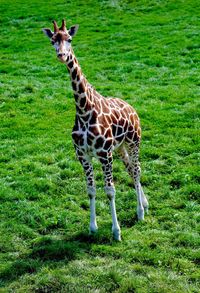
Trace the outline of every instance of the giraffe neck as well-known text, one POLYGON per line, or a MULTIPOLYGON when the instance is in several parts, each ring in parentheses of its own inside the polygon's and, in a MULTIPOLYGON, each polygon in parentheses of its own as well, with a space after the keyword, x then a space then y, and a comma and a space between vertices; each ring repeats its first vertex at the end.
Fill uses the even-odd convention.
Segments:
POLYGON ((74 94, 74 95, 76 106, 77 113, 81 115, 91 110, 93 105, 92 98, 92 88, 83 74, 81 69, 72 49, 68 57, 67 58, 66 63, 68 70, 70 74, 72 87, 74 94))

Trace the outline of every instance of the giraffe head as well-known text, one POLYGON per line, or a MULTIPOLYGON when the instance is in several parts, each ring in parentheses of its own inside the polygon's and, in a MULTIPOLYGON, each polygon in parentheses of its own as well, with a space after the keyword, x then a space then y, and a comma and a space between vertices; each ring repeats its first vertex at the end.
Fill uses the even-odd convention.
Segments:
POLYGON ((61 62, 65 62, 70 52, 71 48, 71 44, 73 36, 75 36, 76 33, 78 29, 78 25, 75 25, 69 28, 71 29, 67 30, 65 20, 62 20, 62 24, 60 28, 58 26, 56 22, 57 21, 53 21, 54 28, 54 32, 47 28, 43 29, 43 31, 51 41, 51 42, 54 47, 56 51, 57 56, 61 62))

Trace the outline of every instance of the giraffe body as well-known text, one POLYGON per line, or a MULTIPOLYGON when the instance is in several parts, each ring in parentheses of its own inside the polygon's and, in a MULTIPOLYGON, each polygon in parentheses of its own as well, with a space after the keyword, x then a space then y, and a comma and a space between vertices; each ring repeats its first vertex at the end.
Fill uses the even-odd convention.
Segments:
POLYGON ((81 116, 79 115, 76 116, 75 124, 73 130, 72 135, 74 143, 77 149, 89 156, 94 156, 100 159, 101 158, 103 159, 106 154, 105 153, 112 151, 118 148, 123 144, 128 143, 135 140, 139 140, 141 129, 140 131, 139 119, 136 113, 133 108, 126 103, 119 99, 115 99, 111 98, 107 99, 98 95, 94 90, 92 94, 94 96, 95 100, 93 108, 84 115, 81 116))
POLYGON ((76 107, 76 112, 75 123, 72 132, 72 137, 77 156, 85 172, 87 184, 87 190, 90 200, 90 234, 97 231, 95 204, 96 191, 93 172, 92 159, 94 157, 98 158, 101 162, 104 175, 105 185, 105 191, 110 201, 112 220, 112 230, 115 240, 121 240, 121 233, 117 218, 115 203, 115 190, 112 173, 112 154, 115 149, 117 150, 128 171, 134 182, 137 195, 137 213, 139 221, 144 219, 144 209, 148 210, 148 202, 141 187, 140 180, 139 148, 141 137, 141 130, 139 118, 135 110, 129 104, 122 100, 117 98, 106 98, 99 94, 89 83, 83 74, 77 60, 71 47, 71 41, 79 26, 74 26, 67 30, 64 19, 60 30, 54 20, 54 33, 48 29, 44 29, 45 34, 49 37, 56 50, 59 60, 66 64, 71 78, 72 88, 73 88, 76 107))

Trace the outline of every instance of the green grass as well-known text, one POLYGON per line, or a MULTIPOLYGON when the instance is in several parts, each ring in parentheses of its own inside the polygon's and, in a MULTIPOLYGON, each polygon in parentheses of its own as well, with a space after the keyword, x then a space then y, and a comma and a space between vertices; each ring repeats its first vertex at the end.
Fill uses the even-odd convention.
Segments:
POLYGON ((200 217, 200 177, 199 158, 200 136, 199 129, 200 109, 199 72, 200 48, 198 11, 197 2, 193 0, 143 1, 95 1, 21 1, 1 0, 1 89, 0 117, 1 121, 0 142, 1 151, 0 168, 1 175, 0 202, 0 292, 167 292, 199 292, 200 288, 200 249, 199 225, 200 217), (143 223, 137 222, 135 213, 136 207, 135 193, 132 188, 132 183, 118 158, 114 162, 114 177, 117 193, 116 204, 123 240, 120 244, 113 241, 111 235, 111 218, 107 200, 103 190, 103 178, 99 163, 94 161, 97 186, 97 217, 100 231, 93 237, 88 237, 89 207, 83 171, 75 156, 71 138, 75 109, 71 87, 66 68, 56 60, 55 52, 41 31, 42 27, 50 27, 52 18, 59 21, 65 17, 69 26, 78 22, 80 29, 74 40, 74 50, 88 80, 105 96, 121 97, 135 107, 141 118, 143 137, 141 148, 142 182, 150 203, 150 210, 143 223))

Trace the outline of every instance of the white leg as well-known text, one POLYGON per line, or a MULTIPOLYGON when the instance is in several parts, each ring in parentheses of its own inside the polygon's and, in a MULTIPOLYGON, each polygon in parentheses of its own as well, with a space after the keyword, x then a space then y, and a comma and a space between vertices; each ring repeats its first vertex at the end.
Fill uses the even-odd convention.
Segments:
POLYGON ((148 208, 149 206, 148 201, 143 191, 143 189, 140 183, 140 187, 142 199, 142 204, 144 209, 147 214, 148 214, 148 208))
POLYGON ((144 220, 144 209, 142 199, 142 193, 141 186, 139 182, 136 182, 135 187, 137 195, 137 212, 138 220, 144 220))
POLYGON ((96 192, 94 187, 88 187, 88 192, 90 199, 90 221, 89 230, 90 234, 91 234, 95 233, 98 229, 96 219, 96 213, 95 202, 95 198, 96 192))
POLYGON ((114 239, 118 241, 121 241, 121 232, 120 227, 118 223, 116 210, 115 201, 115 190, 114 186, 105 187, 105 191, 110 201, 110 206, 112 218, 112 231, 114 239))
POLYGON ((112 217, 112 232, 115 240, 120 241, 121 241, 121 232, 120 227, 118 223, 116 211, 115 202, 115 198, 112 198, 110 202, 111 213, 112 217))

